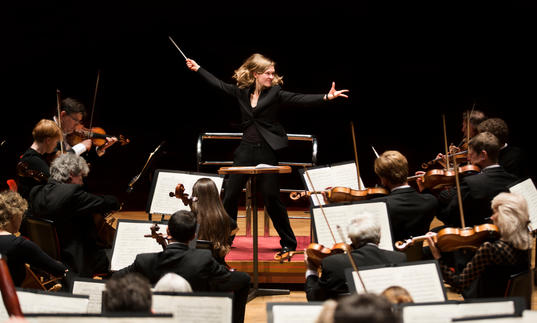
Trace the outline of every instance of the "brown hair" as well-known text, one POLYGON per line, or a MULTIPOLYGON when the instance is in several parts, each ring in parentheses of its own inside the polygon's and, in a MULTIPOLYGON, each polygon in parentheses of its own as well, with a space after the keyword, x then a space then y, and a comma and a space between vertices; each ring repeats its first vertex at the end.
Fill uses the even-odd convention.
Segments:
POLYGON ((215 255, 222 258, 230 251, 231 247, 229 243, 232 228, 231 219, 225 210, 215 183, 210 178, 200 178, 195 183, 192 190, 192 196, 198 199, 192 203, 192 209, 197 215, 199 226, 198 235, 198 239, 212 241, 215 255))
MULTIPOLYGON (((243 63, 238 69, 234 71, 233 79, 235 79, 239 88, 246 88, 251 86, 255 81, 254 73, 264 73, 270 66, 275 66, 275 62, 262 55, 258 53, 253 53, 250 57, 246 59, 243 63)), ((272 86, 279 85, 283 84, 283 77, 275 74, 272 82, 272 86)))
POLYGON ((36 125, 33 129, 32 134, 35 141, 39 143, 43 143, 46 138, 50 138, 57 139, 61 140, 63 135, 61 130, 57 124, 54 121, 46 119, 41 119, 36 125))
POLYGON ((408 172, 408 162, 405 156, 399 152, 394 150, 392 150, 383 152, 375 161, 374 164, 374 170, 377 175, 384 178, 393 184, 401 184, 407 182, 408 172))
POLYGON ((413 299, 409 293, 406 289, 400 286, 391 286, 387 288, 380 294, 383 296, 387 298, 389 302, 393 304, 410 303, 414 303, 413 299))
POLYGON ((501 147, 500 143, 497 137, 493 134, 489 132, 481 132, 472 138, 469 142, 469 147, 476 152, 479 153, 483 151, 486 151, 489 159, 494 162, 498 162, 499 151, 501 147))
POLYGON ((478 132, 489 132, 495 135, 499 140, 501 145, 504 145, 508 140, 508 131, 509 133, 508 127, 505 121, 499 118, 491 118, 486 120, 479 124, 478 128, 478 132))

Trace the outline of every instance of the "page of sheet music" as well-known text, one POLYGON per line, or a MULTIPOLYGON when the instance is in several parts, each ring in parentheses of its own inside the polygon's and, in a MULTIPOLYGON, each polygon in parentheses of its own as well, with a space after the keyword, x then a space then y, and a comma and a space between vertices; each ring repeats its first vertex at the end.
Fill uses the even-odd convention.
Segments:
MULTIPOLYGON (((413 299, 415 303, 426 302, 434 302, 445 301, 445 297, 443 289, 443 283, 436 266, 433 262, 414 265, 409 265, 362 270, 359 271, 368 293, 373 293, 380 294, 387 288, 391 286, 400 286, 406 289, 413 299)), ((357 274, 353 271, 353 280, 358 292, 364 292, 357 274)))
POLYGON ((173 313, 175 317, 179 317, 181 322, 190 323, 196 323, 200 322, 209 323, 231 323, 232 315, 232 299, 228 297, 193 296, 173 295, 165 295, 153 294, 153 301, 152 308, 155 313, 173 313))
POLYGON ((379 248, 393 251, 393 246, 388 215, 385 202, 377 202, 375 203, 370 203, 352 204, 332 206, 323 207, 324 212, 328 221, 330 228, 328 226, 320 208, 313 208, 313 213, 315 224, 316 235, 318 243, 330 248, 334 243, 330 230, 331 227, 337 243, 342 242, 336 228, 336 224, 341 227, 347 243, 351 242, 347 235, 347 226, 352 218, 361 213, 371 213, 375 219, 379 221, 381 229, 381 236, 379 248))
MULTIPOLYGON (((128 222, 119 220, 118 222, 112 257, 111 258, 111 270, 116 271, 124 268, 132 264, 138 254, 143 253, 160 252, 163 250, 161 245, 158 244, 155 239, 146 237, 144 235, 150 234, 150 227, 154 224, 148 221, 134 222, 128 222)), ((160 229, 159 232, 166 234, 167 225, 163 224, 159 224, 160 229)))
POLYGON ((516 193, 524 196, 526 200, 528 205, 528 209, 530 220, 530 231, 537 230, 537 190, 531 179, 528 179, 520 183, 511 187, 510 190, 512 193, 516 193))
POLYGON ((220 192, 224 178, 216 176, 193 174, 159 171, 155 186, 149 213, 152 214, 162 214, 169 215, 174 213, 179 210, 190 210, 190 206, 185 206, 181 199, 169 196, 169 192, 175 192, 176 185, 180 183, 184 185, 186 194, 192 195, 192 187, 197 180, 204 177, 211 178, 215 183, 220 192))
POLYGON ((85 295, 89 296, 88 313, 101 313, 102 309, 102 293, 105 287, 105 281, 99 280, 92 281, 88 281, 74 280, 73 286, 72 293, 76 295, 85 295))
POLYGON ((53 316, 51 317, 36 317, 24 318, 30 323, 60 323, 64 322, 75 323, 139 323, 158 323, 177 322, 178 320, 173 317, 106 317, 85 317, 81 316, 77 317, 65 316, 53 316))
POLYGON ((456 318, 471 317, 489 315, 509 315, 515 313, 514 301, 501 301, 499 302, 462 303, 458 304, 443 304, 408 306, 403 307, 403 319, 405 323, 417 323, 440 322, 451 322, 451 318, 456 318))
POLYGON ((322 305, 302 305, 304 306, 294 304, 290 305, 276 305, 272 306, 273 318, 273 323, 314 323, 318 317, 322 309, 322 305))
MULTIPOLYGON (((308 169, 308 173, 312 183, 308 179, 306 173, 303 173, 304 180, 307 186, 308 191, 314 191, 313 188, 317 191, 322 191, 329 187, 348 187, 354 189, 358 189, 358 184, 356 166, 354 162, 345 164, 308 169)), ((314 206, 318 206, 320 201, 322 206, 325 204, 322 196, 318 194, 319 200, 313 195, 311 196, 314 206)), ((363 183, 360 178, 360 182, 363 188, 364 187, 363 183)))
POLYGON ((473 319, 463 320, 459 322, 478 323, 522 323, 520 322, 527 323, 534 323, 534 321, 527 321, 524 319, 526 318, 513 316, 514 317, 507 317, 493 318, 473 319))
MULTIPOLYGON (((88 303, 88 297, 69 297, 64 294, 44 293, 36 293, 18 290, 17 289, 17 294, 21 308, 23 313, 87 313, 88 303)), ((3 302, 0 302, 0 320, 4 321, 9 318, 3 302)))

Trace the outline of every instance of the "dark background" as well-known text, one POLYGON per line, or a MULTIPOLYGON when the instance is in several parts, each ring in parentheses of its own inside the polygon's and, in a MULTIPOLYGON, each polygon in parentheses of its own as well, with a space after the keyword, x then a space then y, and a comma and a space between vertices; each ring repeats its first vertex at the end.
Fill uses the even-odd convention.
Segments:
MULTIPOLYGON (((2 46, 3 50, 2 124, 0 139, 7 142, 1 147, 2 179, 13 177, 17 158, 32 144, 31 130, 40 118, 52 118, 56 104, 55 90, 60 88, 62 95, 80 99, 91 112, 97 71, 102 71, 92 124, 113 135, 123 134, 132 141, 128 146, 112 146, 105 156, 94 163, 87 182, 90 189, 102 193, 112 193, 125 200, 127 209, 144 209, 152 171, 157 168, 196 171, 196 139, 201 132, 238 132, 239 113, 234 101, 209 87, 185 67, 184 60, 168 40, 170 34, 186 54, 224 81, 230 82, 233 71, 252 53, 259 52, 275 60, 277 72, 284 76, 284 90, 306 93, 326 93, 334 80, 338 89, 350 89, 350 97, 317 107, 283 109, 280 119, 289 133, 314 134, 319 140, 318 165, 354 160, 350 121, 355 124, 361 173, 367 186, 377 183, 372 168, 374 157, 371 145, 380 153, 388 149, 397 149, 408 157, 411 173, 443 150, 442 113, 446 116, 448 142, 458 143, 461 138, 461 114, 474 105, 489 115, 504 118, 510 127, 511 144, 523 147, 533 160, 534 118, 530 114, 535 109, 537 5, 531 1, 513 1, 499 6, 485 1, 399 1, 395 3, 377 1, 333 1, 317 4, 304 1, 237 2, 131 1, 21 1, 3 8, 2 46), (155 158, 148 173, 137 184, 129 197, 124 192, 130 179, 140 171, 152 151, 165 139, 165 150, 155 158)), ((297 152, 298 148, 281 154, 297 152)), ((215 172, 208 168, 201 171, 215 172)))

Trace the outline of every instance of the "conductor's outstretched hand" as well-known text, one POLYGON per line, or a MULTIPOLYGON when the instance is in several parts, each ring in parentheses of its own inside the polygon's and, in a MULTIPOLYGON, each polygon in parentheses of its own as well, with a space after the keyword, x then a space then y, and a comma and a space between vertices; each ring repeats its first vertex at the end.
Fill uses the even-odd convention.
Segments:
POLYGON ((193 71, 197 72, 200 67, 194 60, 186 58, 186 64, 188 68, 192 71, 193 71))
POLYGON ((342 90, 336 90, 335 87, 335 82, 332 82, 332 86, 329 92, 326 96, 327 101, 328 100, 331 100, 338 97, 343 97, 348 98, 348 95, 344 94, 350 91, 346 89, 342 90))

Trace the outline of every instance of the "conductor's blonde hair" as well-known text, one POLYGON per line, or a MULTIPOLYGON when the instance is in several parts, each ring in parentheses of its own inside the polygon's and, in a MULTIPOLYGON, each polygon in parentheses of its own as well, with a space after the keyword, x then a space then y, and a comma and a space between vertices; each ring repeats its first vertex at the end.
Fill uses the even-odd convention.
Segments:
MULTIPOLYGON (((271 66, 275 67, 275 62, 259 53, 253 53, 250 57, 246 59, 243 63, 238 69, 234 71, 233 79, 235 79, 239 88, 246 88, 251 86, 255 81, 254 73, 262 74, 271 66)), ((275 74, 272 82, 272 86, 279 85, 283 84, 283 77, 275 74)))

